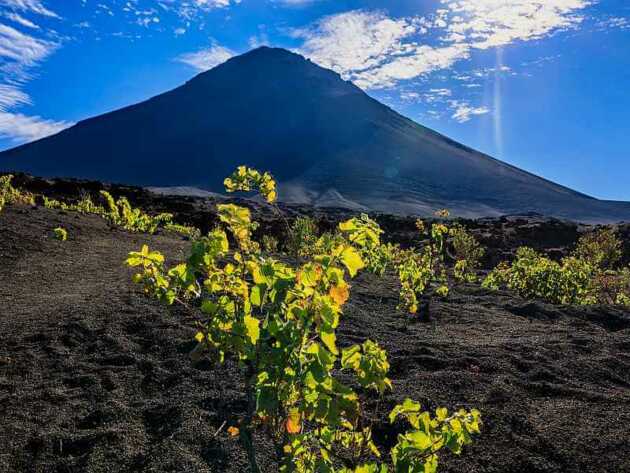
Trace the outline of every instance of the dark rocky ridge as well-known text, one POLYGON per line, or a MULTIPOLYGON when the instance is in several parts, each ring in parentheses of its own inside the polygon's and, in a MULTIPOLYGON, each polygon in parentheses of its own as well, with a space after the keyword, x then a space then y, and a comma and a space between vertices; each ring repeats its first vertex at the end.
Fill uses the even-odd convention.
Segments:
POLYGON ((260 48, 235 58, 190 80, 184 85, 147 101, 83 121, 56 135, 0 153, 0 170, 18 170, 45 176, 69 176, 148 186, 186 186, 221 192, 222 178, 242 163, 272 171, 280 182, 283 201, 325 207, 342 207, 407 215, 429 215, 436 209, 446 207, 462 217, 494 216, 530 212, 588 222, 630 221, 630 203, 600 201, 545 180, 463 146, 392 111, 334 73, 283 49, 260 48))

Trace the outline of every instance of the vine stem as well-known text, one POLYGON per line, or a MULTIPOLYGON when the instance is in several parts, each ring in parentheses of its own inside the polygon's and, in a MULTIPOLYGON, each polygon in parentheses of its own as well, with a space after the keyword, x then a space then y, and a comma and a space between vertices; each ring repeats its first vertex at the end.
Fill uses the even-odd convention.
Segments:
POLYGON ((259 345, 256 349, 255 359, 249 364, 246 375, 247 407, 247 412, 246 417, 240 432, 240 439, 243 447, 247 453, 250 469, 250 473, 261 473, 257 461, 256 454, 251 427, 256 410, 255 387, 259 350, 259 345))

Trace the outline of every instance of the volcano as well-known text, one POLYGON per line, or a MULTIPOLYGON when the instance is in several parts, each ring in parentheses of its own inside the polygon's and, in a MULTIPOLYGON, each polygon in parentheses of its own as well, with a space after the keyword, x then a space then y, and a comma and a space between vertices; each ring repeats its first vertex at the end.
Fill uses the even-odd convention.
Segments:
POLYGON ((20 171, 46 177, 73 177, 170 189, 174 192, 192 188, 221 193, 223 178, 241 163, 272 172, 280 184, 280 199, 285 202, 408 215, 427 215, 440 208, 449 208, 455 216, 476 217, 532 213, 587 222, 630 221, 630 203, 597 200, 487 156, 401 116, 334 72, 320 67, 299 55, 283 49, 263 47, 231 59, 176 88, 141 103, 83 121, 55 135, 0 153, 0 170, 20 171))

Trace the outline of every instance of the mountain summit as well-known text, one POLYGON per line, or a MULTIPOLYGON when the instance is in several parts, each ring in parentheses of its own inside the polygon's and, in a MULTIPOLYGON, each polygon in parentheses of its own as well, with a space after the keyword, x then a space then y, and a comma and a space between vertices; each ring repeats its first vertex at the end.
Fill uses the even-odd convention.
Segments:
POLYGON ((85 120, 53 136, 0 153, 0 169, 27 172, 42 176, 68 176, 156 187, 182 186, 221 192, 223 178, 241 163, 271 171, 280 183, 280 197, 283 201, 405 214, 427 215, 440 208, 450 208, 456 215, 473 217, 532 212, 590 222, 630 221, 630 203, 599 201, 538 177, 459 144, 396 113, 332 71, 320 67, 301 56, 282 49, 263 47, 233 58, 177 88, 135 105, 85 120))

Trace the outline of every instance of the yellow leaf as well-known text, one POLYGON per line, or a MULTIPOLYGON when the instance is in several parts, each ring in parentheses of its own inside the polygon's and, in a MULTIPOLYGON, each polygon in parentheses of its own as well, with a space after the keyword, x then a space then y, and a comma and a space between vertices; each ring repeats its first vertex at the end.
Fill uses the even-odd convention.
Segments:
POLYGON ((230 436, 234 437, 238 436, 240 432, 239 429, 239 428, 232 426, 228 428, 227 431, 230 436))
POLYGON ((203 333, 202 332, 198 332, 195 336, 195 338, 197 341, 197 342, 201 343, 204 339, 205 338, 203 333))
POLYGON ((362 269, 365 265, 359 253, 351 246, 347 246, 343 251, 341 255, 341 259, 343 263, 349 271, 351 277, 354 277, 360 269, 362 269))
POLYGON ((245 326, 247 330, 247 334, 252 344, 256 344, 258 340, 260 335, 259 320, 251 316, 247 315, 244 318, 245 326))
POLYGON ((457 419, 453 419, 450 421, 450 425, 453 431, 457 433, 461 432, 462 430, 462 426, 461 422, 457 419))
POLYGON ((329 295, 338 306, 342 306, 347 301, 349 297, 349 293, 348 286, 332 286, 329 291, 329 295))
POLYGON ((437 408, 436 411, 437 420, 442 421, 444 421, 448 416, 448 410, 445 408, 437 408))
POLYGON ((289 434, 299 434, 301 431, 301 416, 299 410, 294 408, 290 410, 286 422, 286 429, 289 434))

